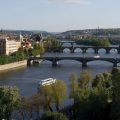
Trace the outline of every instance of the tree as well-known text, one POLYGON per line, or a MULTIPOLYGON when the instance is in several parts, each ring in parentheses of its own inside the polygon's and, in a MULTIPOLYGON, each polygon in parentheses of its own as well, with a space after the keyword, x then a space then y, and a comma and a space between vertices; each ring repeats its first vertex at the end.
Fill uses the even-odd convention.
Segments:
POLYGON ((106 91, 106 95, 107 97, 109 102, 113 101, 112 100, 112 93, 113 95, 112 86, 112 78, 110 77, 112 77, 111 73, 107 72, 103 72, 105 73, 101 73, 97 75, 96 76, 93 80, 92 85, 94 87, 98 88, 99 90, 104 89, 105 93, 106 91))
POLYGON ((98 46, 107 47, 111 44, 110 43, 108 38, 102 38, 91 36, 93 37, 86 37, 82 39, 81 38, 79 39, 80 38, 75 38, 77 44, 87 45, 98 46))
POLYGON ((34 56, 38 55, 42 55, 44 52, 45 51, 44 46, 42 41, 40 42, 39 42, 34 45, 34 49, 32 51, 32 55, 34 56))
POLYGON ((107 72, 103 72, 105 73, 101 73, 97 75, 96 76, 94 79, 92 84, 94 88, 95 87, 99 86, 102 87, 107 88, 111 87, 112 83, 111 76, 112 78, 111 73, 107 72))
POLYGON ((70 97, 74 99, 74 103, 75 101, 76 95, 78 91, 79 87, 78 89, 78 84, 77 80, 78 80, 76 75, 73 73, 72 73, 69 78, 70 80, 70 89, 71 89, 70 93, 70 97))
POLYGON ((92 81, 92 76, 90 72, 86 70, 82 71, 80 74, 80 78, 79 83, 80 87, 88 87, 90 84, 91 79, 92 81))
POLYGON ((20 98, 18 90, 16 87, 4 86, 0 86, 0 119, 4 119, 2 118, 9 120, 13 111, 16 109, 19 104, 20 98))
POLYGON ((52 86, 53 92, 53 99, 54 99, 57 111, 59 111, 60 105, 60 104, 65 98, 67 94, 67 88, 65 82, 61 80, 56 80, 55 84, 52 86))
MULTIPOLYGON (((111 74, 106 72, 101 74, 97 75, 93 81, 91 75, 88 71, 82 71, 81 74, 79 81, 78 87, 76 92, 74 94, 75 101, 72 107, 71 114, 72 112, 71 117, 74 119, 79 120, 105 120, 110 118, 110 104, 109 99, 112 95, 111 86, 112 88, 111 78, 111 74)), ((74 75, 71 75, 71 80, 74 81, 76 79, 74 75)), ((77 86, 77 81, 76 84, 77 86)), ((75 88, 74 86, 73 88, 75 88)))
POLYGON ((83 98, 85 99, 81 99, 80 97, 79 101, 80 99, 78 106, 79 106, 78 113, 78 120, 80 119, 83 120, 105 120, 109 118, 109 114, 108 114, 110 110, 107 110, 109 105, 108 101, 107 100, 107 96, 104 88, 98 89, 100 88, 91 88, 93 89, 89 89, 84 96, 87 96, 83 98))
POLYGON ((52 52, 50 51, 55 52, 59 51, 59 49, 61 46, 61 44, 59 40, 58 40, 54 37, 49 37, 46 39, 44 39, 44 43, 45 45, 46 51, 49 51, 52 52))
POLYGON ((49 112, 49 111, 45 113, 40 120, 68 120, 68 119, 63 113, 53 112, 49 112))
POLYGON ((51 106, 53 99, 52 95, 53 97, 53 92, 52 85, 45 85, 47 86, 43 86, 39 88, 38 93, 41 95, 39 96, 43 96, 45 101, 45 105, 44 103, 45 108, 50 109, 48 110, 53 111, 52 107, 51 106))
MULTIPOLYGON (((95 80, 98 81, 93 84, 95 85, 88 86, 89 80, 88 82, 85 82, 85 84, 82 84, 82 86, 82 88, 80 84, 79 89, 77 96, 75 97, 77 98, 76 101, 77 101, 75 105, 75 108, 77 108, 76 112, 74 116, 75 116, 75 119, 80 120, 78 119, 83 120, 107 120, 105 119, 109 118, 110 112, 110 104, 108 100, 108 90, 110 90, 106 86, 104 82, 103 83, 100 81, 108 81, 106 80, 105 79, 107 79, 108 78, 106 74, 104 75, 106 76, 102 75, 101 75, 97 78, 100 78, 95 80), (87 86, 86 88, 86 85, 88 85, 87 86), (104 78, 105 78, 104 80, 103 79, 104 78), (84 85, 85 85, 84 87, 83 85, 84 85)), ((87 77, 86 75, 85 79, 87 77)), ((87 81, 88 80, 84 79, 85 80, 87 81)), ((84 78, 83 76, 82 78, 84 78)))
POLYGON ((49 110, 53 111, 52 107, 51 106, 52 103, 54 103, 57 111, 58 109, 59 111, 60 104, 64 99, 66 97, 67 93, 67 88, 65 83, 63 82, 65 81, 60 80, 56 80, 56 82, 50 85, 42 86, 39 90, 40 95, 42 95, 45 99, 47 108, 49 108, 49 110))
POLYGON ((19 118, 21 120, 26 120, 26 118, 29 119, 33 119, 35 116, 36 114, 36 118, 39 118, 40 116, 40 108, 43 107, 45 100, 40 95, 36 93, 37 94, 32 95, 30 98, 26 97, 21 97, 20 100, 19 105, 15 111, 14 111, 12 115, 14 118, 14 119, 18 119, 19 118))
POLYGON ((113 94, 112 109, 111 116, 113 120, 119 120, 120 118, 120 69, 118 68, 113 68, 112 73, 111 71, 112 75, 112 80, 113 88, 112 86, 113 94))

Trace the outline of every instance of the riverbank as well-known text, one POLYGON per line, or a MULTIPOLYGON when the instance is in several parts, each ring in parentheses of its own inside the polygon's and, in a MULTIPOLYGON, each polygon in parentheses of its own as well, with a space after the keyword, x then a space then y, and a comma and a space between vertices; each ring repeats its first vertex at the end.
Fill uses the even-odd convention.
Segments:
POLYGON ((23 60, 23 61, 16 62, 8 64, 2 65, 0 65, 0 71, 2 71, 16 68, 18 67, 27 66, 27 60, 23 60))

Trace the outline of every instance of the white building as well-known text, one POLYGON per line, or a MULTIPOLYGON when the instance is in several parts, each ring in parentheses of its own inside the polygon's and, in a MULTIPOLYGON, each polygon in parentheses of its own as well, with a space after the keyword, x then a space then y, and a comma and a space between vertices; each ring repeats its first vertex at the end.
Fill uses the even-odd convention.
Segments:
POLYGON ((21 46, 21 42, 20 41, 12 40, 8 38, 0 38, 0 54, 10 55, 12 53, 16 52, 21 46))

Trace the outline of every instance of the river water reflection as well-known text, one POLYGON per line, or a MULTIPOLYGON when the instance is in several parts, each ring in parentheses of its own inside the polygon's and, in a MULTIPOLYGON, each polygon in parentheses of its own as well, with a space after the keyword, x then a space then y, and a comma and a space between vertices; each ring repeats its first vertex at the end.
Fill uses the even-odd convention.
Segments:
MULTIPOLYGON (((44 79, 50 77, 51 77, 63 80, 69 85, 69 77, 71 73, 75 73, 79 76, 81 71, 83 70, 81 63, 76 61, 70 60, 64 60, 60 61, 57 67, 52 67, 51 62, 45 61, 38 65, 33 65, 29 67, 23 67, 7 71, 1 72, 0 75, 0 85, 8 85, 17 86, 20 90, 21 95, 27 96, 31 96, 33 94, 37 91, 38 82, 42 79, 44 79)), ((94 76, 99 73, 112 70, 112 63, 107 62, 103 61, 94 61, 87 63, 88 67, 83 69, 90 70, 93 76, 94 76)), ((70 53, 68 49, 65 49, 64 53, 45 53, 44 57, 45 56, 83 56, 82 52, 79 49, 74 52, 76 53, 70 53)), ((102 57, 112 57, 119 58, 120 56, 120 55, 114 50, 109 51, 112 53, 106 55, 105 50, 101 49, 100 51, 99 49, 99 55, 102 57)), ((86 54, 83 55, 87 57, 90 56, 95 56, 94 51, 91 49, 89 49, 86 54)))

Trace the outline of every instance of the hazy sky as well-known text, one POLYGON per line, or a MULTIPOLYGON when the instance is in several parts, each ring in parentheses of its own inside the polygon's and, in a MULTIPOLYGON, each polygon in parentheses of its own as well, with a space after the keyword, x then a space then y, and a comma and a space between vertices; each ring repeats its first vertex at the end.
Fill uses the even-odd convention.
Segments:
POLYGON ((3 29, 12 29, 33 30, 44 30, 52 32, 59 32, 69 30, 83 29, 90 28, 98 28, 98 26, 101 28, 110 28, 119 27, 120 29, 120 0, 0 0, 0 27, 3 29))

